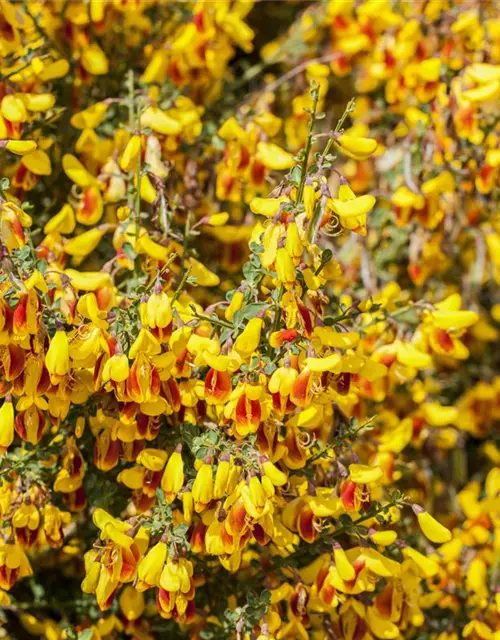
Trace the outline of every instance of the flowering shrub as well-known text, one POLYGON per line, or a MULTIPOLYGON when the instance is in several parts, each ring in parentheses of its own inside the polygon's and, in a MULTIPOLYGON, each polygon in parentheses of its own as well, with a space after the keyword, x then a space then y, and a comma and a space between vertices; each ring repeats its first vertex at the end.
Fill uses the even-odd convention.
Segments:
POLYGON ((172 638, 258 640, 289 639, 370 639, 488 640, 500 637, 500 377, 498 373, 500 250, 499 190, 500 144, 500 21, 493 2, 333 0, 327 3, 253 3, 246 0, 168 4, 155 0, 3 1, 0 24, 0 637, 93 640, 172 638))

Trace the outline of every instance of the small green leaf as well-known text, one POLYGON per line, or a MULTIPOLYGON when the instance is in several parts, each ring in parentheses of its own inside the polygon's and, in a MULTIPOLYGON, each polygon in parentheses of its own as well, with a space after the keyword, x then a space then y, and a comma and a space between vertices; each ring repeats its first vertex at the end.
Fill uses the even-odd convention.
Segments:
POLYGON ((256 316, 258 313, 266 311, 270 305, 266 303, 251 303, 253 304, 246 305, 242 313, 242 317, 245 319, 250 319, 256 316))
POLYGON ((219 439, 219 435, 218 431, 214 429, 210 429, 207 434, 206 438, 213 444, 217 443, 219 439))
POLYGON ((210 454, 210 450, 208 447, 204 446, 199 448, 196 452, 196 458, 199 460, 203 460, 210 454))
POLYGON ((136 258, 137 254, 134 249, 130 243, 124 243, 122 247, 124 253, 126 257, 133 261, 136 258))
POLYGON ((296 185, 298 186, 300 184, 301 176, 301 169, 299 166, 295 166, 291 171, 289 175, 290 175, 290 181, 296 185))

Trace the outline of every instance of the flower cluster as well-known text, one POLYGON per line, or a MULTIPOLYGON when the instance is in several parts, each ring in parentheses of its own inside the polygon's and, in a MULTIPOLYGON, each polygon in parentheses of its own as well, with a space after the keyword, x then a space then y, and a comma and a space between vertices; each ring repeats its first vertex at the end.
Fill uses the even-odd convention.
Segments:
POLYGON ((260 45, 261 61, 250 64, 258 23, 276 3, 229 2, 163 3, 158 1, 6 2, 0 21, 0 600, 0 638, 26 633, 51 640, 111 640, 123 637, 259 640, 339 638, 343 640, 493 638, 500 634, 500 477, 498 356, 491 347, 498 339, 499 226, 498 215, 500 24, 491 6, 438 0, 402 4, 385 0, 333 0, 290 11, 288 33, 260 45), (338 110, 337 90, 349 82, 358 96, 338 110))

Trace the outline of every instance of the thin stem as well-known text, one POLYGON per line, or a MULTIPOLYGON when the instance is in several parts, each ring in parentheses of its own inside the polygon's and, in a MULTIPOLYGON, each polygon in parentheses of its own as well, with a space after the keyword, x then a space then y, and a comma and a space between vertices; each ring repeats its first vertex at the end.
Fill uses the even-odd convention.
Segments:
POLYGON ((339 57, 339 53, 332 53, 313 59, 309 59, 293 68, 269 84, 264 86, 266 92, 274 92, 277 88, 303 71, 313 64, 319 64, 331 61, 339 57))
POLYGON ((191 269, 191 267, 189 267, 183 275, 176 290, 173 295, 172 299, 171 300, 171 305, 173 305, 176 301, 182 292, 183 288, 185 284, 188 279, 191 269))
POLYGON ((322 199, 316 203, 310 225, 309 226, 308 235, 310 243, 313 244, 315 241, 320 228, 320 226, 322 219, 322 212, 326 204, 324 196, 322 199))
POLYGON ((354 109, 355 107, 355 100, 356 99, 352 98, 351 99, 348 103, 341 117, 337 123, 335 130, 335 133, 341 132, 340 131, 346 119, 354 109))
POLYGON ((212 318, 212 317, 197 313, 198 312, 193 312, 193 315, 198 319, 202 320, 207 321, 215 325, 225 328, 229 328, 234 330, 234 325, 228 322, 221 320, 217 318, 212 318))
POLYGON ((315 123, 317 106, 319 98, 319 90, 315 87, 312 88, 313 102, 309 124, 306 146, 304 151, 304 155, 302 163, 300 181, 297 193, 296 203, 301 202, 307 174, 307 168, 309 156, 312 144, 313 132, 315 123))
MULTIPOLYGON (((129 128, 131 132, 134 127, 134 73, 132 69, 129 69, 127 76, 127 80, 128 96, 127 101, 129 120, 129 128)), ((132 182, 131 172, 129 172, 129 188, 128 193, 127 202, 130 212, 133 208, 133 195, 130 186, 132 182)))
POLYGON ((346 119, 355 108, 355 100, 353 97, 348 103, 342 115, 338 121, 334 130, 333 135, 329 140, 322 154, 321 153, 320 165, 323 163, 324 159, 329 153, 332 147, 335 140, 335 134, 339 133, 346 119))
POLYGON ((368 324, 361 326, 358 330, 364 330, 380 322, 388 320, 393 320, 407 312, 413 310, 421 311, 427 308, 432 309, 432 307, 425 307, 422 303, 417 302, 404 306, 391 313, 386 313, 383 318, 379 318, 374 320, 368 324))
POLYGON ((357 519, 345 525, 342 525, 332 532, 327 531, 324 536, 317 538, 312 545, 299 547, 296 551, 292 553, 285 558, 278 558, 276 564, 279 566, 286 562, 289 567, 291 561, 304 555, 312 553, 315 554, 332 538, 336 538, 363 523, 385 512, 393 506, 397 506, 403 504, 403 499, 393 500, 377 509, 373 512, 364 514, 357 519))
POLYGON ((150 290, 154 285, 155 284, 157 279, 159 279, 168 268, 176 259, 179 255, 175 252, 169 256, 169 257, 166 262, 158 273, 157 278, 154 278, 147 286, 145 290, 146 292, 150 290))
POLYGON ((351 440, 368 426, 375 420, 375 416, 374 416, 352 431, 348 431, 344 434, 336 438, 318 451, 310 457, 307 461, 308 464, 315 461, 323 456, 323 454, 345 442, 351 440))
POLYGON ((284 285, 282 284, 279 291, 278 296, 277 308, 276 313, 274 319, 272 330, 273 332, 278 331, 281 318, 281 302, 285 289, 284 285))
POLYGON ((36 455, 37 451, 35 449, 31 451, 24 454, 23 457, 16 462, 11 466, 0 470, 0 478, 6 476, 17 469, 22 468, 25 464, 28 461, 36 455))
POLYGON ((13 76, 19 73, 31 65, 31 60, 30 60, 24 64, 20 67, 6 74, 0 74, 0 79, 3 81, 7 80, 13 76))
POLYGON ((25 1, 23 4, 23 8, 32 20, 35 28, 38 33, 42 37, 51 45, 55 48, 64 59, 68 60, 67 56, 57 43, 52 40, 38 22, 38 18, 34 16, 31 12, 29 8, 29 3, 25 1))
POLYGON ((364 515, 353 521, 347 525, 344 525, 334 531, 331 535, 335 537, 343 533, 347 530, 375 517, 385 512, 393 506, 397 506, 400 501, 392 500, 392 501, 382 506, 378 509, 372 513, 368 513, 364 515))
POLYGON ((403 173, 406 185, 412 192, 416 194, 420 194, 420 189, 416 184, 414 180, 412 166, 412 156, 409 144, 406 149, 404 154, 403 165, 403 173))
POLYGON ((332 136, 328 141, 322 154, 322 159, 326 157, 329 153, 333 145, 334 139, 332 136))
POLYGON ((330 320, 331 325, 332 324, 336 324, 344 320, 354 318, 361 314, 361 311, 357 310, 353 311, 348 311, 344 313, 341 315, 337 316, 330 320))
POLYGON ((166 202, 165 197, 163 193, 161 193, 160 198, 160 213, 159 218, 163 233, 165 237, 168 235, 168 226, 169 228, 168 220, 168 216, 166 202))
POLYGON ((136 170, 135 174, 136 180, 136 188, 134 210, 135 229, 136 241, 137 242, 139 238, 140 220, 141 194, 141 155, 139 152, 137 159, 136 170))
POLYGON ((181 267, 181 271, 184 275, 186 269, 185 265, 188 246, 189 236, 191 229, 190 225, 191 223, 191 212, 187 213, 185 228, 184 232, 183 247, 183 253, 181 259, 182 262, 181 267))

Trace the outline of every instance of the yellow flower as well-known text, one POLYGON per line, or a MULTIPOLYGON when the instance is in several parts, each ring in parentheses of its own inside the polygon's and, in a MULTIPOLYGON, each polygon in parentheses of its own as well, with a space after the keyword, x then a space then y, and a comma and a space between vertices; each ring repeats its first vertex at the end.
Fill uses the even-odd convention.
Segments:
POLYGON ((22 156, 21 162, 28 170, 37 175, 50 175, 52 171, 51 161, 47 153, 39 148, 22 156))
POLYGON ((377 148, 377 141, 370 138, 358 137, 347 134, 342 134, 335 139, 335 143, 342 152, 345 155, 356 160, 364 160, 373 154, 377 148))
POLYGON ((0 145, 1 147, 3 142, 5 143, 5 148, 11 152, 17 155, 23 155, 28 154, 32 152, 37 149, 37 144, 35 141, 27 140, 6 140, 8 141, 0 141, 0 145))
POLYGON ((109 325, 106 319, 107 315, 107 311, 99 309, 97 298, 94 292, 88 292, 81 296, 77 305, 77 310, 83 317, 91 320, 96 327, 103 329, 107 329, 109 325))
POLYGON ((278 146, 272 143, 259 142, 257 146, 257 157, 266 168, 273 170, 283 170, 291 168, 294 163, 293 155, 287 152, 278 146))
POLYGON ((187 260, 187 266, 190 271, 190 275, 196 282, 197 286, 208 287, 212 287, 217 286, 220 282, 220 278, 199 261, 192 257, 187 260))
POLYGON ((383 472, 381 468, 377 466, 372 466, 357 464, 351 464, 349 467, 349 473, 351 480, 357 484, 366 484, 370 483, 375 482, 383 476, 383 472))
POLYGON ((98 102, 79 112, 73 115, 70 122, 73 127, 80 129, 95 129, 98 125, 102 123, 109 108, 109 105, 104 102, 98 102))
POLYGON ((155 290, 149 298, 146 304, 144 318, 148 326, 152 328, 164 328, 168 326, 172 319, 172 315, 170 301, 166 293, 162 291, 160 286, 157 291, 155 290))
POLYGON ((287 475, 281 471, 269 460, 265 460, 262 464, 262 468, 264 472, 266 477, 271 481, 273 485, 277 486, 281 486, 285 485, 288 480, 287 475))
POLYGON ((287 287, 291 287, 296 279, 296 271, 294 263, 290 254, 285 247, 282 247, 277 249, 275 261, 275 265, 278 279, 287 287))
POLYGON ((152 130, 164 135, 178 135, 182 129, 181 124, 176 120, 158 107, 150 106, 143 111, 141 115, 141 127, 150 127, 152 130))
POLYGON ((278 213, 279 210, 282 203, 289 200, 285 196, 277 198, 265 198, 257 197, 253 198, 250 202, 250 208, 253 213, 263 215, 269 218, 271 218, 278 213))
POLYGON ((421 507, 417 505, 413 505, 413 509, 416 514, 420 528, 426 537, 433 542, 440 543, 448 542, 452 537, 452 533, 421 507))
POLYGON ((67 241, 64 247, 64 251, 75 258, 76 263, 80 263, 86 257, 96 249, 105 234, 105 229, 98 227, 89 230, 67 241))
POLYGON ((127 356, 123 354, 115 354, 107 360, 104 366, 102 374, 102 379, 104 383, 112 380, 115 382, 123 382, 129 377, 129 362, 127 356))
POLYGON ((275 370, 270 378, 268 388, 271 393, 276 393, 278 392, 287 397, 291 392, 293 384, 298 376, 298 371, 292 367, 283 366, 275 370))
POLYGON ((75 216, 73 208, 69 204, 65 204, 58 213, 53 216, 46 224, 44 228, 44 234, 54 233, 70 234, 74 231, 76 224, 75 216))
POLYGON ((362 235, 366 235, 366 220, 367 214, 371 211, 374 206, 376 201, 374 197, 370 195, 364 195, 357 198, 348 185, 342 183, 339 189, 339 198, 331 200, 331 208, 338 215, 341 225, 345 228, 351 230, 362 235))
POLYGON ((221 458, 218 463, 215 478, 213 494, 214 499, 220 499, 224 495, 227 486, 231 465, 228 453, 225 457, 221 458))
POLYGON ((65 154, 62 159, 62 167, 68 177, 81 188, 86 188, 92 185, 96 182, 94 177, 88 172, 80 161, 74 156, 70 154, 65 154))
POLYGON ((244 301, 244 295, 241 291, 237 291, 232 295, 231 301, 229 305, 225 311, 225 317, 228 322, 232 322, 234 315, 237 311, 241 309, 244 301))
POLYGON ((28 114, 22 95, 7 95, 3 97, 0 106, 0 111, 4 118, 13 123, 18 123, 25 122, 28 118, 28 114))
POLYGON ((138 580, 136 588, 140 591, 159 585, 160 578, 167 556, 167 546, 165 542, 160 541, 150 549, 146 555, 139 564, 138 569, 138 580))
POLYGON ((165 565, 161 574, 160 581, 160 586, 167 591, 174 592, 188 593, 191 588, 191 578, 193 574, 193 569, 192 564, 187 558, 180 558, 178 561, 174 562, 169 559, 165 565))
POLYGON ((120 609, 127 621, 134 621, 141 617, 144 611, 145 607, 144 597, 140 591, 129 585, 127 585, 120 595, 119 600, 120 609))
POLYGON ((370 538, 378 545, 384 546, 388 546, 394 543, 397 539, 397 535, 395 531, 376 531, 370 534, 370 538))
POLYGON ((234 350, 244 359, 249 358, 257 348, 260 342, 261 333, 264 323, 261 318, 251 318, 248 322, 244 330, 237 338, 234 344, 234 350))
POLYGON ((192 495, 193 495, 195 511, 199 513, 204 510, 213 498, 213 473, 211 464, 202 463, 197 473, 192 489, 192 495))
POLYGON ((333 556, 337 570, 342 580, 346 581, 350 581, 354 579, 356 574, 354 568, 350 562, 345 552, 339 544, 334 544, 333 556))
POLYGON ((82 66, 83 66, 85 70, 94 75, 103 75, 108 73, 109 66, 107 57, 100 47, 97 44, 93 43, 86 46, 83 51, 81 57, 82 66))
POLYGON ((167 454, 163 449, 149 448, 144 448, 139 454, 136 459, 136 463, 143 465, 146 469, 157 472, 162 471, 167 461, 167 454))
POLYGON ((50 345, 45 358, 45 361, 47 369, 52 376, 65 376, 69 371, 70 366, 68 338, 66 332, 63 330, 57 330, 50 342, 50 345))
POLYGON ((169 504, 173 502, 177 496, 184 483, 184 466, 181 451, 176 449, 169 458, 162 477, 161 483, 161 487, 164 492, 166 500, 169 504))
POLYGON ((308 218, 312 220, 315 204, 315 189, 313 183, 305 183, 303 194, 304 207, 308 218))
POLYGON ((14 437, 14 413, 12 401, 8 395, 0 408, 0 451, 7 449, 12 444, 14 437))
POLYGON ((303 246, 302 241, 299 234, 297 225, 294 221, 288 225, 287 230, 286 242, 285 246, 290 256, 295 259, 300 259, 303 253, 303 246))
POLYGON ((119 163, 122 170, 127 171, 131 171, 136 169, 137 160, 139 156, 141 149, 141 135, 133 135, 128 142, 124 150, 119 163))

